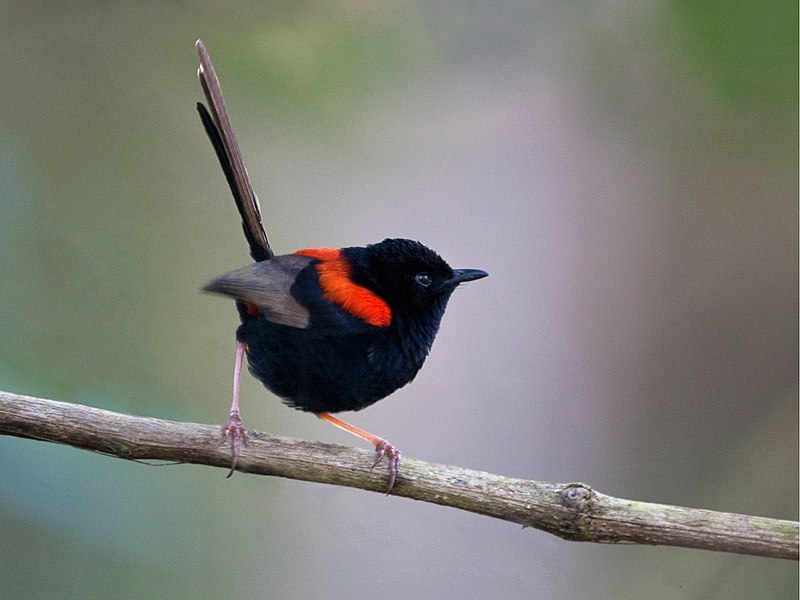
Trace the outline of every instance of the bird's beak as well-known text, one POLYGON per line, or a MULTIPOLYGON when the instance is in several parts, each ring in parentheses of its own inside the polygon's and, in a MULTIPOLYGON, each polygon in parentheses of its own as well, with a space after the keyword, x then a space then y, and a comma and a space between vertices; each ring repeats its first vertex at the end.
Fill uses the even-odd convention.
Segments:
POLYGON ((453 272, 453 277, 447 280, 447 284, 455 287, 459 284, 466 282, 475 280, 489 276, 488 272, 476 269, 455 269, 453 272))

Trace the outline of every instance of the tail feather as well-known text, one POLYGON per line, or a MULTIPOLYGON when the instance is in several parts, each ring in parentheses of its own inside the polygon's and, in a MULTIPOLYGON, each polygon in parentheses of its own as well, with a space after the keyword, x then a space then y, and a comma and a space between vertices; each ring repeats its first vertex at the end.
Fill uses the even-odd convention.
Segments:
POLYGON ((249 245, 252 258, 256 261, 268 260, 274 256, 262 223, 259 203, 253 189, 235 136, 230 122, 219 82, 210 58, 202 42, 198 39, 196 46, 200 60, 198 75, 209 106, 208 110, 202 103, 197 103, 197 109, 206 132, 210 140, 229 185, 235 202, 242 219, 243 231, 249 245))

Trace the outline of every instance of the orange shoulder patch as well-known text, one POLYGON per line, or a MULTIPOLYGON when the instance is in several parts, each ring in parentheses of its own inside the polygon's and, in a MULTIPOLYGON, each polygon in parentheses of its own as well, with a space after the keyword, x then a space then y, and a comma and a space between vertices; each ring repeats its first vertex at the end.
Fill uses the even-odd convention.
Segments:
POLYGON ((390 307, 382 298, 372 291, 362 286, 355 284, 350 278, 350 264, 342 257, 339 249, 325 248, 299 249, 295 254, 311 257, 320 260, 316 267, 324 297, 330 301, 335 303, 348 313, 374 326, 385 327, 391 324, 392 316, 390 307))

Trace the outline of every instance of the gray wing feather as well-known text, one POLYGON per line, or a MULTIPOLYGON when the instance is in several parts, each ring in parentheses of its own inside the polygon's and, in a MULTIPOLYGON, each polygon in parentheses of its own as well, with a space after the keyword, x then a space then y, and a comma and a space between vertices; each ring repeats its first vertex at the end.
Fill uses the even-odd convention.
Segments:
POLYGON ((291 295, 291 286, 300 272, 315 259, 298 255, 275 256, 269 260, 255 263, 234 271, 219 276, 202 288, 207 291, 232 297, 238 300, 255 304, 266 318, 275 323, 300 328, 306 328, 310 320, 310 312, 291 295))

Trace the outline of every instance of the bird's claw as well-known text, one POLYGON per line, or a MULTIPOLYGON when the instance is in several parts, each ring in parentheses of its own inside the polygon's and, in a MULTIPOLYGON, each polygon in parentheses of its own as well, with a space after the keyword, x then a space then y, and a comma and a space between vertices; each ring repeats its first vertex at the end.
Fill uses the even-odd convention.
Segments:
POLYGON ((380 439, 375 445, 376 451, 376 458, 372 466, 372 469, 379 464, 385 456, 388 458, 390 476, 387 491, 387 495, 390 493, 395 483, 398 471, 398 467, 401 457, 401 451, 385 440, 380 439))
POLYGON ((229 472, 225 478, 231 477, 235 471, 239 456, 241 446, 247 444, 247 432, 242 423, 240 416, 237 414, 231 414, 229 421, 222 428, 222 441, 223 445, 229 438, 231 441, 231 467, 229 472))

